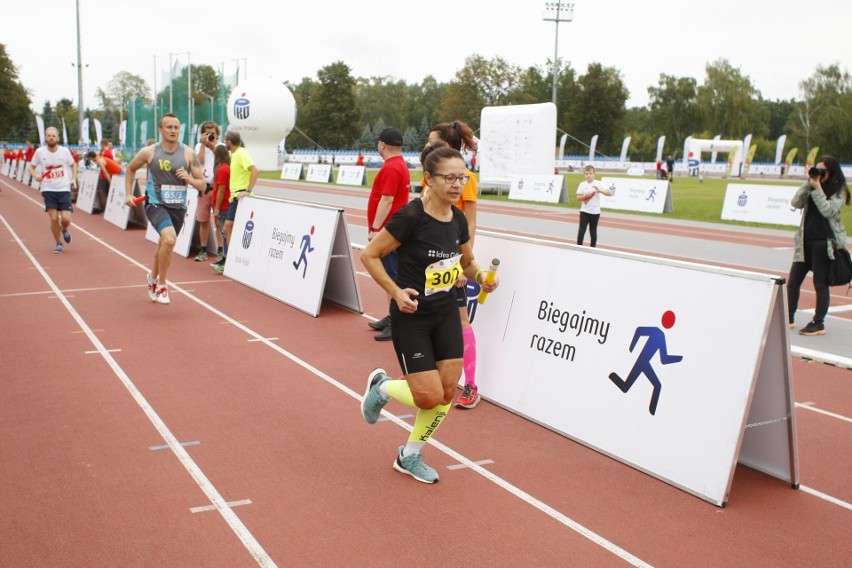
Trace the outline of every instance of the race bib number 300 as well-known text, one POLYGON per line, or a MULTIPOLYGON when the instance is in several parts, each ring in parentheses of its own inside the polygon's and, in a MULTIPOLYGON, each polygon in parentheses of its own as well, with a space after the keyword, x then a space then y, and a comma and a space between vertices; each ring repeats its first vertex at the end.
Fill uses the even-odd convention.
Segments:
POLYGON ((445 292, 450 290, 463 272, 460 263, 461 253, 452 257, 430 264, 425 271, 425 296, 430 296, 439 292, 445 292))
POLYGON ((163 204, 182 205, 186 203, 186 197, 187 187, 185 186, 161 185, 161 193, 163 204))

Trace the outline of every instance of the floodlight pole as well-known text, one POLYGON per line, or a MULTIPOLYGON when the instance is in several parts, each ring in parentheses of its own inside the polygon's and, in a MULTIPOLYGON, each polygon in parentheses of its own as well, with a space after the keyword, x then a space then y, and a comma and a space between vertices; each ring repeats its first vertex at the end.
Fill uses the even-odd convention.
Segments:
POLYGON ((559 70, 558 59, 558 27, 560 22, 571 22, 573 19, 574 4, 558 0, 555 2, 546 2, 543 20, 555 22, 555 43, 554 56, 552 68, 552 101, 555 106, 557 102, 557 87, 559 70))
POLYGON ((82 70, 81 51, 80 17, 79 0, 76 0, 76 21, 77 43, 77 66, 78 94, 78 141, 82 144, 82 128, 84 111, 83 102, 82 70))

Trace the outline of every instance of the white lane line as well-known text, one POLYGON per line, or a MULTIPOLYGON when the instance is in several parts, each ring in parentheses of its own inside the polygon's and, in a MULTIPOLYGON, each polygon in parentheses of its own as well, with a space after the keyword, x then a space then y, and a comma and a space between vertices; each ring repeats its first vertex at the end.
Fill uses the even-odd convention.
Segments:
MULTIPOLYGON (((190 510, 193 513, 205 512, 208 511, 215 510, 215 506, 211 505, 194 507, 190 508, 190 510)), ((251 500, 247 499, 243 499, 245 500, 240 500, 228 502, 227 504, 229 507, 233 507, 251 504, 251 500)))
POLYGON ((271 341, 275 341, 281 339, 278 337, 270 337, 266 338, 263 338, 263 340, 257 339, 250 339, 246 341, 251 342, 271 341))
POLYGON ((800 484, 799 489, 805 492, 815 496, 824 500, 831 503, 852 511, 852 504, 841 500, 826 494, 811 488, 800 484))
POLYGON ((154 426, 192 478, 216 508, 259 565, 263 567, 272 567, 276 565, 243 523, 233 512, 224 499, 178 441, 128 376, 97 337, 82 317, 65 297, 59 288, 20 239, 4 216, 0 212, 0 219, 17 241, 20 248, 29 259, 78 325, 84 332, 154 426))
POLYGON ((843 421, 847 422, 852 423, 852 418, 831 412, 823 410, 819 408, 814 406, 812 402, 806 403, 795 403, 796 407, 808 410, 834 418, 843 421))
MULTIPOLYGON (((448 470, 455 470, 466 469, 468 466, 465 464, 457 464, 453 465, 446 466, 448 470)), ((472 463, 474 463, 479 466, 493 464, 495 461, 488 459, 484 460, 480 460, 472 463)))
MULTIPOLYGON (((156 445, 154 446, 149 446, 149 451, 157 451, 166 449, 170 449, 168 445, 156 445)), ((179 445, 186 447, 200 445, 200 441, 191 441, 189 442, 184 442, 179 445)))
MULTIPOLYGON (((397 418, 402 419, 408 419, 415 418, 415 414, 400 414, 402 415, 397 415, 397 418)), ((387 422, 390 420, 389 419, 383 416, 379 418, 378 417, 377 423, 380 422, 387 422)))
MULTIPOLYGON (((84 354, 90 355, 91 354, 98 354, 102 352, 98 350, 93 350, 91 351, 84 351, 84 354)), ((106 352, 108 353, 112 353, 121 352, 121 349, 107 349, 106 352)))

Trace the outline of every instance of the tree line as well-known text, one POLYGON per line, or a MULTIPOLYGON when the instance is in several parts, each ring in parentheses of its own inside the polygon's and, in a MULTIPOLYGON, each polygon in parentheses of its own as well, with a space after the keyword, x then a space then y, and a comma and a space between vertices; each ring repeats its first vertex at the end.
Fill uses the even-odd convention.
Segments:
MULTIPOLYGON (((845 163, 852 163, 852 77, 837 64, 818 65, 812 75, 799 81, 799 97, 788 100, 765 100, 752 80, 724 58, 706 64, 702 83, 694 78, 660 74, 657 84, 648 87, 649 105, 627 109, 628 90, 618 69, 592 62, 582 74, 565 64, 558 77, 556 146, 561 133, 569 134, 565 154, 587 154, 589 140, 598 134, 597 152, 605 156, 618 156, 624 137, 631 136, 630 159, 637 161, 653 161, 659 136, 666 136, 665 154, 680 155, 686 137, 740 139, 751 133, 757 148, 754 162, 773 162, 778 137, 787 134, 786 149, 798 147, 800 159, 812 146, 819 146, 821 153, 831 153, 845 163)), ((285 82, 295 96, 298 112, 296 128, 285 141, 288 149, 373 149, 376 134, 389 125, 402 130, 408 151, 420 150, 432 125, 442 121, 463 120, 478 131, 482 107, 550 102, 552 95, 551 66, 520 68, 499 57, 489 59, 471 54, 450 82, 440 82, 430 75, 417 84, 389 77, 354 77, 348 65, 340 60, 318 70, 316 78, 305 77, 298 83, 285 82)), ((37 138, 29 94, 19 80, 17 70, 0 43, 0 140, 18 141, 37 138)), ((87 109, 85 115, 101 121, 105 137, 117 139, 118 125, 131 98, 151 104, 149 87, 143 78, 122 70, 98 94, 99 109, 87 109)), ((216 71, 208 65, 192 65, 156 94, 159 109, 170 99, 187 100, 188 72, 192 74, 192 98, 195 105, 225 103, 228 93, 216 71)), ((46 102, 41 113, 47 125, 59 125, 64 117, 71 140, 77 140, 77 111, 72 100, 64 97, 53 105, 46 102)), ((208 117, 196 115, 196 123, 208 117)))

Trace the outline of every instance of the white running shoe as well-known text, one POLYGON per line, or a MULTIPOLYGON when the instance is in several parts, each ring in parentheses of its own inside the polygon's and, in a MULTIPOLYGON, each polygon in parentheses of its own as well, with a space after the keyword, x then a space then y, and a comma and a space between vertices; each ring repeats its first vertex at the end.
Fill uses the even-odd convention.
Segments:
POLYGON ((152 278, 150 272, 147 276, 147 290, 149 298, 153 303, 157 301, 156 293, 157 285, 158 284, 157 280, 152 278))
POLYGON ((167 305, 171 303, 170 302, 167 287, 164 285, 157 287, 155 298, 156 303, 167 305))

